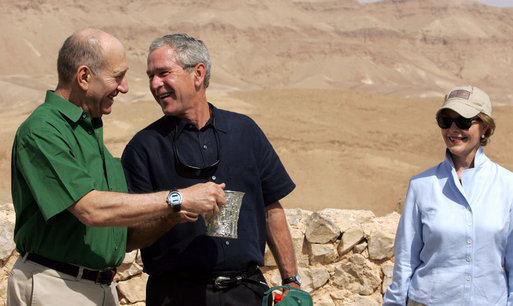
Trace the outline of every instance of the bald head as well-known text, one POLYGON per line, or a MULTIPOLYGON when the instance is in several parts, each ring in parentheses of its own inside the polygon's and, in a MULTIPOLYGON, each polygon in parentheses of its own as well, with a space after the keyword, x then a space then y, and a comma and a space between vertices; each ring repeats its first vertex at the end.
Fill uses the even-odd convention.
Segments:
POLYGON ((57 66, 58 70, 59 82, 61 85, 70 84, 78 68, 83 65, 88 66, 94 74, 100 73, 107 64, 105 57, 106 51, 114 49, 120 50, 124 50, 122 43, 115 37, 97 28, 85 28, 75 32, 69 37, 65 41, 59 52, 57 66))

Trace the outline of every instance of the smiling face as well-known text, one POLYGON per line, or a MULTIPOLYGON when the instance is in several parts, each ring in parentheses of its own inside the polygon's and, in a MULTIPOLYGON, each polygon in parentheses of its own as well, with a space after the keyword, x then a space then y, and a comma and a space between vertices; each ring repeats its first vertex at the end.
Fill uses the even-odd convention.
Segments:
POLYGON ((185 69, 176 61, 176 51, 170 46, 165 45, 154 50, 148 55, 147 66, 147 74, 149 78, 149 83, 150 89, 155 99, 159 104, 166 115, 171 115, 181 118, 185 118, 190 111, 195 107, 195 102, 198 96, 198 83, 194 75, 194 68, 189 69, 185 69))
MULTIPOLYGON (((449 128, 440 130, 445 143, 451 154, 456 165, 457 161, 473 161, 475 155, 480 145, 480 139, 486 130, 482 122, 478 120, 474 120, 468 130, 458 128, 454 122, 452 124, 449 128)), ((442 116, 447 116, 452 118, 456 118, 460 116, 459 114, 451 110, 448 109, 443 111, 442 116)))
POLYGON ((126 74, 128 67, 126 62, 124 49, 122 45, 119 41, 115 40, 108 43, 104 46, 105 54, 104 54, 106 63, 105 67, 97 74, 91 73, 91 77, 90 86, 87 92, 87 102, 84 110, 88 112, 94 118, 100 117, 104 114, 109 114, 112 110, 112 106, 114 102, 114 98, 120 93, 126 93, 128 90, 128 86, 126 78, 126 74))

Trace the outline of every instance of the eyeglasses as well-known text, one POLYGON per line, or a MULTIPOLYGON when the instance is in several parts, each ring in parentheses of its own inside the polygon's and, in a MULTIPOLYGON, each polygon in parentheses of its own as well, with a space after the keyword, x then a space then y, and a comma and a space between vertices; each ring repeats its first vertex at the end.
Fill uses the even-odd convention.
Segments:
POLYGON ((449 129, 452 125, 453 121, 455 123, 457 127, 463 130, 467 130, 472 126, 472 122, 475 121, 480 121, 481 119, 477 116, 476 116, 472 118, 465 118, 461 116, 456 117, 458 118, 453 118, 446 116, 437 116, 437 120, 438 126, 442 129, 449 129))
POLYGON ((177 145, 177 140, 179 136, 178 125, 175 126, 175 132, 173 136, 173 144, 172 144, 176 162, 187 169, 194 171, 207 172, 214 169, 220 162, 221 158, 221 146, 218 133, 215 122, 215 118, 212 118, 212 126, 216 141, 217 153, 217 160, 213 163, 207 166, 203 167, 194 166, 187 163, 183 161, 183 160, 180 156, 177 145))

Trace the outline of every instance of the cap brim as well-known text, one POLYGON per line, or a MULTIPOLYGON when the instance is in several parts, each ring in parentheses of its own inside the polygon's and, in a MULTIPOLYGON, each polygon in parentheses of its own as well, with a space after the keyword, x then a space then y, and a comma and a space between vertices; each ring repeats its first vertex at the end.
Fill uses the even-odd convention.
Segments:
POLYGON ((463 103, 458 100, 460 99, 455 99, 447 101, 446 101, 442 107, 438 110, 437 114, 444 109, 449 109, 454 111, 460 115, 465 118, 470 118, 474 117, 480 113, 479 110, 478 110, 463 103))

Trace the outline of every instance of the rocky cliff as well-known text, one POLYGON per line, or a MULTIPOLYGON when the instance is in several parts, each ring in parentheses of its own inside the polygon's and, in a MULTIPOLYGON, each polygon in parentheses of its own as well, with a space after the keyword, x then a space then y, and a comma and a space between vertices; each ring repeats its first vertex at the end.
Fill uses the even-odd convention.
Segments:
MULTIPOLYGON (((148 44, 156 37, 172 32, 186 32, 205 41, 210 50, 214 66, 212 81, 213 87, 229 89, 294 88, 348 88, 404 96, 429 96, 436 95, 462 82, 479 84, 488 89, 495 101, 512 102, 513 96, 508 90, 513 80, 513 21, 511 8, 497 8, 466 0, 416 0, 398 1, 390 0, 361 5, 355 0, 324 0, 236 1, 232 0, 200 1, 126 0, 113 2, 94 0, 83 2, 74 0, 56 1, 7 0, 0 3, 0 67, 0 85, 8 85, 23 95, 23 100, 40 102, 37 91, 49 84, 54 85, 56 78, 55 67, 57 51, 64 39, 76 29, 89 25, 101 27, 119 37, 127 47, 128 59, 130 65, 129 82, 132 86, 128 100, 147 97, 145 68, 148 44)), ((4 105, 13 94, 1 91, 0 104, 4 105)))

